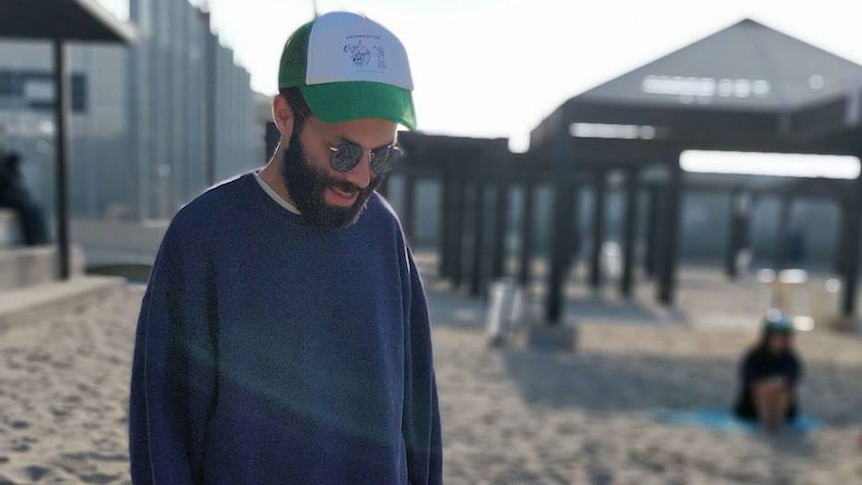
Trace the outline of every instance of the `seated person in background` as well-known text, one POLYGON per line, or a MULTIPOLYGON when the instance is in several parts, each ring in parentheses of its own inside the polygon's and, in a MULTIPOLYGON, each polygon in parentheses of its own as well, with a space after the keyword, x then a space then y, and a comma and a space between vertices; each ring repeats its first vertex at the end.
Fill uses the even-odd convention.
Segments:
POLYGON ((776 432, 782 424, 795 420, 798 410, 798 403, 796 389, 802 376, 802 364, 793 347, 793 325, 792 320, 776 310, 770 310, 765 317, 761 340, 757 346, 747 352, 743 359, 741 367, 741 385, 740 394, 733 412, 740 418, 759 422, 767 432, 776 432))
POLYGON ((20 167, 21 159, 19 155, 6 149, 4 139, 5 135, 4 128, 0 124, 0 208, 7 208, 13 210, 17 215, 21 228, 22 237, 24 244, 30 246, 45 244, 49 241, 45 218, 43 212, 31 195, 24 182, 20 167))

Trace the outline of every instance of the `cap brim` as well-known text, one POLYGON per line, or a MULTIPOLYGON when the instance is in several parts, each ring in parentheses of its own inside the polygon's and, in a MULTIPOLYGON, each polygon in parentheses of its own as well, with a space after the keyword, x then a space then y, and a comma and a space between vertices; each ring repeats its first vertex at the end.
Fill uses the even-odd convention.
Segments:
POLYGON ((358 81, 300 86, 300 90, 313 115, 323 121, 329 123, 340 123, 362 119, 383 119, 404 125, 411 130, 415 130, 416 124, 412 96, 409 90, 382 83, 358 81))

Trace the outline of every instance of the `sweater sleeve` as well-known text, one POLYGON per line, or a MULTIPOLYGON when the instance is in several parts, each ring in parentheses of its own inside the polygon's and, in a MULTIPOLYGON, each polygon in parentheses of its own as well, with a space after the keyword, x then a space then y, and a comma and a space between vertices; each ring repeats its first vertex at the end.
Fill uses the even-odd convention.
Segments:
POLYGON ((442 457, 441 428, 437 392, 433 361, 429 315, 422 283, 410 251, 405 249, 409 272, 409 287, 408 291, 409 307, 407 314, 409 320, 406 325, 405 365, 405 391, 402 429, 407 453, 408 477, 412 485, 434 485, 442 483, 442 457))
POLYGON ((129 416, 130 449, 132 476, 134 484, 189 484, 202 482, 201 467, 205 437, 206 422, 215 396, 216 367, 213 313, 206 275, 208 271, 200 245, 201 235, 181 237, 175 219, 162 242, 143 302, 137 328, 132 374, 129 416))

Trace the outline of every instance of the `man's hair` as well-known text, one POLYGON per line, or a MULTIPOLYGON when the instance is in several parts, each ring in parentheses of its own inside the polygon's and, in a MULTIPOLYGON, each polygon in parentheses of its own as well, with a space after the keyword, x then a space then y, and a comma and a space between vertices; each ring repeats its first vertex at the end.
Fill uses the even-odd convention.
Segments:
POLYGON ((305 119, 311 116, 311 111, 306 102, 299 89, 295 87, 288 88, 279 88, 279 94, 285 98, 293 111, 295 117, 294 130, 300 129, 305 119))

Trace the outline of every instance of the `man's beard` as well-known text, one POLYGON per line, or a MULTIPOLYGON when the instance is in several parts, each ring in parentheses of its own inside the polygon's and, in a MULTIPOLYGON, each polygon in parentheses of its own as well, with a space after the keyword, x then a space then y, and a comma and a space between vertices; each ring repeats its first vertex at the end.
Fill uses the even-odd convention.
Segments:
POLYGON ((354 224, 359 218, 367 205, 367 201, 379 184, 379 180, 376 176, 366 188, 360 189, 350 182, 332 177, 311 165, 307 159, 296 132, 293 132, 283 156, 282 176, 290 196, 302 215, 302 219, 307 225, 324 229, 335 229, 354 224), (356 200, 350 207, 330 206, 325 200, 325 193, 328 188, 335 188, 347 193, 358 192, 356 200))

